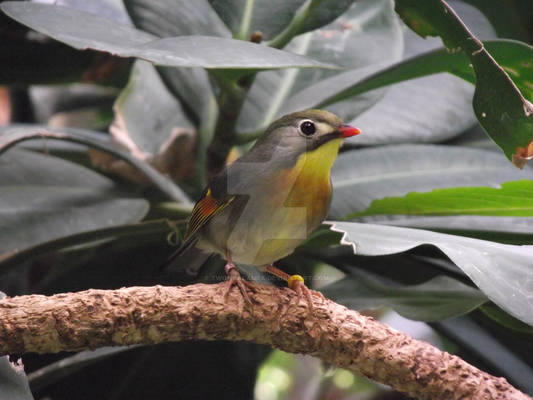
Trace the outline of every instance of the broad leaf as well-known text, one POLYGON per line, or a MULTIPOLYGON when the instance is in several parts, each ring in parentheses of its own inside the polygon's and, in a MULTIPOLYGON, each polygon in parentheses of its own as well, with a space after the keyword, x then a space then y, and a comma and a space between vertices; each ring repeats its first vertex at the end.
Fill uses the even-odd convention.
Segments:
POLYGON ((110 53, 123 57, 136 57, 164 66, 201 67, 209 69, 232 69, 259 70, 294 67, 336 68, 333 65, 319 62, 306 57, 249 42, 224 38, 200 36, 186 36, 158 39, 154 36, 139 30, 118 24, 114 21, 66 7, 26 2, 3 2, 0 7, 6 14, 31 28, 78 49, 93 49, 110 53))
POLYGON ((437 321, 467 313, 484 303, 488 300, 480 291, 462 283, 455 279, 445 276, 439 276, 421 284, 409 286, 386 285, 379 279, 361 270, 352 268, 346 277, 325 287, 320 289, 323 294, 353 309, 361 310, 376 308, 380 306, 389 306, 406 318, 428 322, 437 321))
MULTIPOLYGON (((329 218, 344 218, 348 215, 366 210, 374 200, 392 196, 403 196, 411 192, 424 192, 439 188, 490 186, 494 187, 508 181, 527 179, 533 179, 533 171, 529 170, 520 171, 510 165, 503 155, 489 151, 469 148, 439 145, 398 145, 348 151, 340 154, 332 169, 333 197, 329 218)), ((465 226, 471 226, 468 221, 465 226)))
POLYGON ((299 20, 297 29, 291 29, 291 37, 309 31, 322 27, 334 20, 350 7, 354 0, 321 0, 317 1, 293 0, 209 0, 210 3, 233 33, 233 36, 247 41, 254 32, 261 32, 263 39, 268 40, 278 38, 295 19, 299 20))
POLYGON ((0 154, 16 144, 27 140, 48 138, 83 144, 110 154, 130 164, 140 171, 163 193, 170 199, 188 204, 190 201, 183 191, 171 181, 145 162, 128 153, 109 141, 107 136, 96 132, 73 128, 62 128, 44 127, 37 125, 14 125, 12 126, 0 127, 0 154))
POLYGON ((43 242, 0 258, 0 274, 8 273, 13 268, 27 261, 51 252, 57 252, 69 249, 75 246, 79 248, 96 244, 119 238, 130 238, 141 237, 146 241, 155 234, 172 232, 175 228, 170 221, 164 220, 155 220, 137 223, 100 228, 95 230, 88 230, 78 233, 74 233, 55 239, 43 242))
POLYGON ((348 218, 353 218, 374 215, 393 214, 416 215, 485 215, 508 216, 533 216, 533 180, 522 180, 511 182, 503 183, 500 188, 481 187, 438 189, 426 193, 412 192, 402 197, 387 197, 373 201, 367 209, 358 213, 351 214, 348 218))
MULTIPOLYGON (((0 357, 0 398, 4 399, 23 400, 33 400, 32 394, 29 388, 28 379, 24 371, 24 367, 21 359, 15 362, 11 362, 8 356, 0 357)), ((0 292, 0 299, 6 297, 5 293, 0 292)))
MULTIPOLYGON (((448 72, 464 79, 473 84, 475 83, 475 76, 466 56, 461 53, 452 53, 443 48, 413 56, 395 64, 376 70, 376 66, 369 68, 344 72, 301 91, 291 98, 291 102, 299 103, 308 99, 310 107, 322 107, 389 85, 408 80, 442 72, 448 72)), ((524 60, 533 58, 533 47, 518 41, 502 39, 484 41, 485 46, 504 69, 513 72, 512 77, 515 83, 528 98, 533 98, 533 91, 527 84, 533 80, 533 73, 524 60)))
POLYGON ((47 365, 29 374, 28 377, 31 388, 36 392, 41 390, 45 387, 66 378, 72 374, 90 365, 103 360, 116 354, 128 351, 139 346, 116 346, 112 347, 104 347, 94 350, 86 350, 47 365))
POLYGON ((306 0, 216 0, 209 0, 210 4, 231 31, 234 37, 244 40, 248 40, 252 33, 256 31, 260 31, 265 39, 271 39, 275 35, 283 30, 290 22, 294 14, 306 0))
MULTIPOLYGON (((189 35, 202 35, 209 36, 230 37, 230 33, 218 16, 206 0, 197 0, 193 1, 181 0, 176 1, 168 0, 154 2, 149 0, 125 0, 125 5, 136 27, 159 37, 167 37, 189 35)), ((170 92, 180 99, 185 106, 191 109, 196 118, 203 124, 208 122, 216 103, 208 75, 204 69, 198 68, 179 68, 159 67, 158 71, 161 75, 165 84, 170 92)))
POLYGON ((527 306, 533 302, 533 291, 531 287, 533 280, 533 246, 514 246, 421 230, 379 225, 345 222, 331 222, 331 229, 344 234, 341 244, 350 245, 356 254, 373 256, 400 253, 419 246, 428 244, 436 247, 446 254, 479 288, 487 297, 503 309, 529 325, 533 325, 533 307, 527 306))
POLYGON ((480 310, 491 319, 501 325, 507 328, 511 329, 515 331, 529 334, 533 334, 533 327, 526 324, 510 315, 494 304, 489 302, 480 307, 480 310))
MULTIPOLYGON (((400 63, 391 67, 389 63, 384 63, 358 71, 354 70, 345 72, 314 85, 295 94, 290 100, 287 109, 292 110, 303 104, 307 107, 316 107, 336 110, 336 103, 348 98, 355 99, 362 97, 360 101, 373 94, 372 90, 389 84, 401 82, 389 88, 383 98, 372 107, 349 122, 364 131, 365 135, 347 141, 352 143, 373 145, 406 142, 432 142, 444 140, 457 135, 474 124, 475 118, 470 106, 473 90, 472 86, 458 78, 445 74, 430 76, 405 82, 401 81, 445 70, 453 65, 453 59, 438 59, 443 65, 434 65, 435 61, 430 55, 427 61, 421 55, 441 46, 439 39, 423 40, 407 29, 404 33, 405 52, 404 57, 406 65, 400 63), (356 97, 362 93, 366 95, 356 97)), ((457 7, 465 20, 473 22, 481 38, 494 38, 494 33, 489 23, 477 9, 458 2, 457 7)))
POLYGON ((18 251, 45 241, 89 230, 139 221, 148 210, 148 203, 144 200, 121 192, 111 180, 85 168, 57 158, 19 150, 13 150, 0 156, 0 210, 0 254, 18 251))
POLYGON ((411 0, 396 0, 396 10, 408 25, 421 36, 440 36, 447 47, 452 51, 464 51, 472 64, 476 77, 476 89, 473 101, 473 105, 477 118, 488 134, 502 149, 508 158, 516 165, 522 168, 527 160, 533 157, 533 105, 523 96, 504 70, 498 65, 479 39, 472 34, 452 8, 445 2, 441 0, 429 0, 422 3, 411 0))
POLYGON ((135 26, 158 37, 166 37, 186 35, 198 35, 215 36, 228 38, 232 35, 207 0, 197 0, 193 1, 183 0, 160 0, 156 2, 148 0, 124 0, 124 4, 135 26))
MULTIPOLYGON (((296 53, 309 56, 318 60, 333 60, 344 67, 357 69, 385 61, 392 62, 399 59, 403 50, 403 41, 400 25, 392 7, 392 3, 386 0, 356 3, 345 13, 335 21, 321 29, 294 38, 285 48, 296 53)), ((340 72, 315 70, 310 73, 303 70, 268 71, 258 74, 251 88, 240 115, 237 129, 242 132, 252 131, 264 128, 274 119, 282 114, 307 108, 316 104, 314 96, 304 97, 297 103, 286 101, 292 96, 301 90, 340 72)), ((337 112, 343 119, 348 119, 365 109, 379 99, 380 94, 373 93, 363 99, 351 99, 341 104, 335 105, 332 111, 337 112)))
POLYGON ((142 61, 137 61, 134 66, 128 84, 121 93, 115 104, 115 121, 123 128, 124 132, 134 143, 140 151, 153 155, 157 155, 165 144, 170 141, 172 136, 178 131, 192 129, 192 125, 186 117, 180 104, 167 90, 153 66, 149 63, 142 61))
POLYGON ((12 400, 33 400, 34 398, 30 390, 27 377, 24 371, 24 367, 20 358, 17 362, 12 362, 9 360, 9 356, 0 357, 0 398, 12 400))
POLYGON ((433 325, 436 330, 450 339, 464 349, 466 353, 482 360, 495 376, 504 376, 516 387, 528 394, 533 393, 533 382, 531 378, 533 372, 531 362, 525 354, 531 354, 531 341, 527 336, 521 337, 514 335, 495 335, 486 324, 482 324, 469 316, 461 316, 453 319, 439 322, 433 325))

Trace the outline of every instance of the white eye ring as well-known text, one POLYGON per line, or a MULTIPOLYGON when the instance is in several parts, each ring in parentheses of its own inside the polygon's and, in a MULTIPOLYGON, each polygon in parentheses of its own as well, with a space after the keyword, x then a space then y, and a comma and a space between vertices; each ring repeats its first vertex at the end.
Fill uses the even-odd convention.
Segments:
POLYGON ((311 120, 307 119, 300 122, 298 129, 301 134, 306 137, 310 137, 316 133, 316 126, 314 122, 311 120))

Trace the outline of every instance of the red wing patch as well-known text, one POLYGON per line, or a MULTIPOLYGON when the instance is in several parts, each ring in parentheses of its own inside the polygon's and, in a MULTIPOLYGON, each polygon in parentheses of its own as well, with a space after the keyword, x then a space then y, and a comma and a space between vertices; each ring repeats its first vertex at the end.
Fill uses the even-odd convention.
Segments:
POLYGON ((208 220, 226 207, 233 201, 234 197, 230 197, 227 201, 219 203, 212 195, 210 189, 208 188, 204 196, 195 205, 188 223, 185 238, 186 241, 197 232, 208 220))

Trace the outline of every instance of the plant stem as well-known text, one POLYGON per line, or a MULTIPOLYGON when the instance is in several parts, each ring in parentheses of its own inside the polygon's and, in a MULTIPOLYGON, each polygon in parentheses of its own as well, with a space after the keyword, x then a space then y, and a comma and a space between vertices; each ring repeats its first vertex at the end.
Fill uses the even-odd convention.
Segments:
POLYGON ((231 149, 235 145, 237 135, 235 129, 238 117, 247 93, 252 81, 255 76, 247 77, 245 81, 238 82, 237 80, 229 78, 213 71, 212 73, 220 89, 217 99, 219 110, 218 118, 215 127, 213 140, 207 149, 207 169, 208 179, 218 173, 224 167, 228 155, 231 149))
POLYGON ((281 49, 295 36, 301 33, 303 27, 308 18, 322 2, 324 0, 309 0, 300 7, 287 27, 281 32, 277 36, 267 43, 271 47, 281 49))

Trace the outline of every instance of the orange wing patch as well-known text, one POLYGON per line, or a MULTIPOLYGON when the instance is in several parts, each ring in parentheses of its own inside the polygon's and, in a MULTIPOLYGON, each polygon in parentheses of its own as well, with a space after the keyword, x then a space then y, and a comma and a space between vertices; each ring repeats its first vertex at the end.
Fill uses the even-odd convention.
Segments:
POLYGON ((229 198, 227 201, 219 203, 211 194, 211 189, 208 188, 204 196, 198 201, 194 207, 186 229, 185 240, 187 240, 197 232, 208 220, 226 207, 234 200, 234 196, 229 198))

